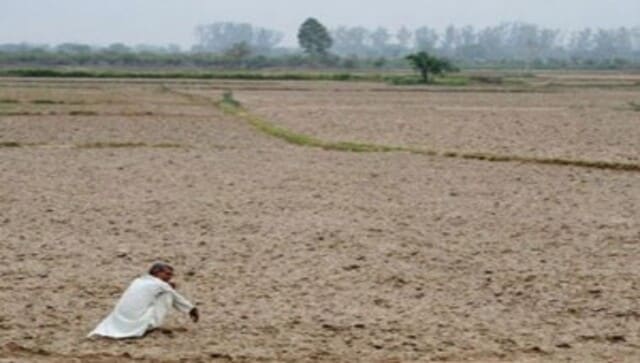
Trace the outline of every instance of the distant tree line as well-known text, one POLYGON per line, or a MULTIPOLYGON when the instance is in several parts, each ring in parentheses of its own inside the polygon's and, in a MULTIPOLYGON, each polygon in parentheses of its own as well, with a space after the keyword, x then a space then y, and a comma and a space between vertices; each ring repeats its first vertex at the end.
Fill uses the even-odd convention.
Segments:
POLYGON ((317 66, 343 68, 392 67, 408 67, 405 57, 409 54, 423 52, 452 60, 455 64, 465 67, 497 66, 501 67, 564 68, 616 68, 635 67, 640 64, 640 28, 590 29, 566 32, 525 23, 509 23, 477 29, 470 26, 459 27, 451 26, 442 31, 425 26, 413 30, 405 27, 392 31, 383 27, 372 29, 343 26, 328 30, 316 19, 310 18, 303 23, 298 32, 299 48, 282 46, 283 34, 275 30, 258 27, 245 23, 219 22, 198 26, 195 31, 197 42, 191 49, 181 49, 178 45, 159 46, 141 45, 133 46, 117 43, 102 47, 71 43, 60 44, 55 46, 24 44, 0 44, 0 66, 51 66, 66 65, 89 66, 258 68, 275 67, 302 67, 317 66))
POLYGON ((282 41, 284 34, 274 30, 259 27, 255 27, 247 23, 217 22, 211 24, 197 26, 196 31, 197 43, 192 49, 193 52, 200 53, 206 52, 222 54, 243 49, 248 54, 253 53, 265 55, 272 53, 275 47, 282 41))
POLYGON ((395 58, 407 53, 420 51, 433 52, 465 64, 473 65, 509 63, 530 63, 537 67, 549 64, 572 66, 640 62, 640 27, 633 28, 595 29, 588 28, 571 32, 565 32, 555 29, 549 29, 526 23, 505 23, 500 25, 478 29, 471 26, 460 27, 450 26, 441 32, 425 26, 413 30, 403 27, 393 33, 382 27, 372 30, 361 27, 339 27, 331 31, 334 42, 332 51, 341 56, 364 58, 378 57, 395 58))

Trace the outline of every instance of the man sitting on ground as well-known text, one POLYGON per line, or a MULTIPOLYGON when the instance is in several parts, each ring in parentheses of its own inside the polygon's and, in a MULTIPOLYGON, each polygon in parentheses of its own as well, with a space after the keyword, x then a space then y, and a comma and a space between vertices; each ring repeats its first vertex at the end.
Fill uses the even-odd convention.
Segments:
POLYGON ((103 320, 89 335, 108 337, 116 339, 142 337, 149 331, 160 327, 171 307, 190 315, 191 319, 196 323, 200 317, 197 308, 175 290, 175 284, 170 281, 173 276, 173 268, 165 263, 155 263, 147 274, 134 280, 121 297, 112 313, 103 320))

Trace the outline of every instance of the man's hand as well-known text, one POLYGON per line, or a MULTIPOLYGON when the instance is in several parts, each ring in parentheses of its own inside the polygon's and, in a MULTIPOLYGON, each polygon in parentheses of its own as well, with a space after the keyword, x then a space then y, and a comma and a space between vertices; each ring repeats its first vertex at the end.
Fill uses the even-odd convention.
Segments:
POLYGON ((194 307, 190 310, 189 315, 193 322, 198 322, 199 318, 199 313, 198 309, 194 307))

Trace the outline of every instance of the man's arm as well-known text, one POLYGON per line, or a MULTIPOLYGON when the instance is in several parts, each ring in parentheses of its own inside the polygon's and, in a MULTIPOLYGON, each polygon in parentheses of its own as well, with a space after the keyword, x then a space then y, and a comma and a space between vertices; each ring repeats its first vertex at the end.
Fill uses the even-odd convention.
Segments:
POLYGON ((199 318, 199 313, 196 307, 184 297, 179 293, 175 290, 176 284, 172 282, 162 284, 164 290, 172 295, 172 306, 176 309, 184 313, 188 313, 193 321, 197 322, 199 318))
POLYGON ((173 307, 180 311, 184 313, 189 313, 196 307, 184 297, 175 290, 173 288, 169 291, 173 296, 173 307))

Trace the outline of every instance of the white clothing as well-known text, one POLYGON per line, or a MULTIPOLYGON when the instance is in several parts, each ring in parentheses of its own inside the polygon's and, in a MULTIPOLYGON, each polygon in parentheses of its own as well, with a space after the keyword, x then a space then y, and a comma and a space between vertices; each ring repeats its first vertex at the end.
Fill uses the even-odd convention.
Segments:
POLYGON ((114 338, 122 338, 141 337, 149 330, 160 326, 171 307, 185 313, 190 312, 195 306, 177 292, 166 282, 151 275, 145 275, 134 280, 123 294, 113 310, 88 336, 96 335, 114 338))

